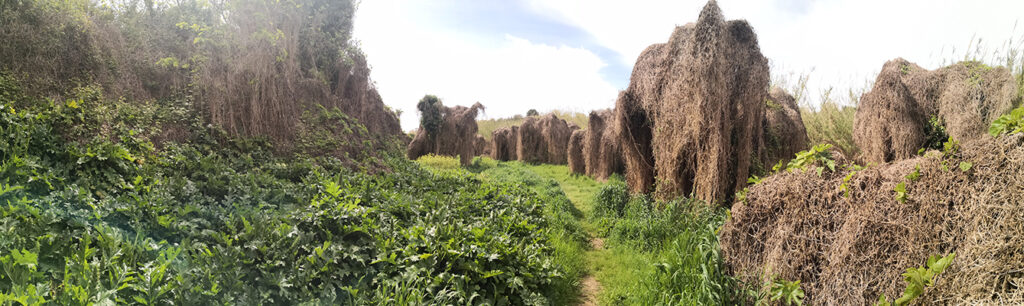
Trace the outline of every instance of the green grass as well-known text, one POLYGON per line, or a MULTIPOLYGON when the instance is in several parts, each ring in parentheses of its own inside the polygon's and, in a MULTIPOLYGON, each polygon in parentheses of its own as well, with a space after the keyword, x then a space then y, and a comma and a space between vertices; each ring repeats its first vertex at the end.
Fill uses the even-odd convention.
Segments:
MULTIPOLYGON (((490 141, 493 131, 505 127, 521 125, 526 118, 520 115, 516 115, 515 117, 509 118, 504 118, 480 120, 477 121, 478 127, 478 133, 486 139, 490 141)), ((581 128, 586 128, 589 122, 589 118, 587 113, 572 112, 555 110, 549 113, 554 113, 557 117, 576 124, 581 128)))

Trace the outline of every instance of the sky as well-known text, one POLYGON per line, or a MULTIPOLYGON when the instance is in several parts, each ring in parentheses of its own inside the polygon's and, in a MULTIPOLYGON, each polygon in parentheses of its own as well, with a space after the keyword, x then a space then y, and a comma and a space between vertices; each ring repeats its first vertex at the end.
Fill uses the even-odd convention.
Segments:
MULTIPOLYGON (((666 42, 674 27, 695 21, 706 1, 600 0, 362 0, 356 15, 354 34, 371 67, 371 75, 385 103, 402 111, 401 119, 403 130, 413 130, 419 125, 415 105, 426 93, 438 96, 447 105, 471 105, 478 101, 487 107, 480 119, 509 117, 531 109, 587 112, 612 107, 619 91, 627 88, 633 64, 641 51, 651 44, 666 42)), ((1024 48, 1024 0, 818 0, 719 0, 725 19, 746 19, 757 33, 761 51, 771 63, 773 83, 792 84, 798 76, 808 74, 808 104, 820 103, 820 94, 830 87, 839 97, 852 90, 868 89, 884 62, 901 56, 930 70, 972 54, 994 63, 1012 39, 1013 46, 1024 48)))

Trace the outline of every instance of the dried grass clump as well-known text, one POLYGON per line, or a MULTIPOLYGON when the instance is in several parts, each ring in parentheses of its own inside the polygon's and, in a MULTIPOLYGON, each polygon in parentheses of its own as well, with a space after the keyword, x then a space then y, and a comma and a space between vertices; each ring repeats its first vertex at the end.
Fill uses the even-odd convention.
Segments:
POLYGON ((624 169, 622 161, 620 141, 618 135, 615 131, 615 117, 611 110, 592 111, 589 116, 589 123, 583 143, 583 155, 586 172, 586 174, 597 179, 602 180, 606 179, 615 173, 622 173, 624 169))
POLYGON ((774 87, 770 92, 766 104, 766 110, 764 124, 764 141, 765 145, 761 170, 767 170, 780 161, 784 162, 792 158, 797 153, 808 148, 808 136, 795 98, 780 88, 774 87))
POLYGON ((510 161, 518 159, 517 147, 518 139, 518 126, 498 128, 492 134, 490 145, 491 158, 500 161, 510 161))
POLYGON ((567 148, 572 131, 566 121, 557 117, 553 114, 548 114, 541 117, 539 123, 542 135, 546 143, 547 153, 546 163, 553 164, 567 164, 567 148))
POLYGON ((923 266, 930 255, 958 253, 952 265, 920 299, 924 304, 961 305, 1024 304, 1024 207, 1024 136, 1016 135, 996 139, 988 138, 965 144, 962 153, 949 157, 933 150, 928 155, 858 171, 846 184, 850 189, 849 197, 840 189, 848 172, 828 173, 820 177, 815 172, 786 172, 766 178, 750 188, 745 201, 734 204, 731 218, 720 231, 722 251, 731 272, 745 281, 760 284, 767 276, 766 271, 786 280, 800 280, 809 304, 865 305, 874 303, 881 294, 897 298, 906 286, 901 275, 907 268, 923 266), (904 181, 909 199, 897 202, 893 188, 904 181), (907 177, 918 165, 921 176, 912 182, 907 177), (966 172, 957 166, 961 162, 973 163, 966 172), (941 170, 944 162, 949 170, 941 170))
POLYGON ((479 102, 470 107, 459 106, 448 107, 438 104, 442 114, 442 122, 437 132, 433 134, 421 125, 415 137, 407 148, 407 155, 409 159, 415 159, 428 154, 451 156, 458 156, 462 165, 466 166, 470 165, 476 151, 476 136, 478 130, 475 118, 484 107, 479 102))
POLYGON ((517 141, 518 139, 517 150, 518 160, 527 163, 546 163, 548 155, 547 142, 543 134, 543 128, 540 121, 537 117, 527 117, 519 127, 517 141))
POLYGON ((584 143, 587 134, 587 130, 579 130, 577 129, 572 132, 567 148, 567 160, 570 171, 576 174, 586 174, 586 161, 583 153, 584 143))
POLYGON ((934 118, 944 127, 949 136, 962 141, 970 141, 984 137, 989 122, 1011 109, 1016 93, 1016 83, 1008 70, 1002 67, 994 68, 975 62, 964 62, 931 71, 926 70, 901 58, 885 63, 871 91, 863 95, 854 122, 854 140, 863 152, 860 159, 866 162, 880 163, 909 158, 915 155, 919 149, 933 144, 928 143, 932 128, 930 121, 934 118))
POLYGON ((490 148, 489 144, 485 139, 485 138, 480 135, 476 135, 475 142, 474 144, 476 156, 490 156, 490 148))
POLYGON ((629 87, 620 97, 619 105, 625 106, 618 117, 628 119, 621 123, 623 145, 627 150, 627 164, 634 166, 626 172, 633 190, 649 190, 654 181, 648 177, 658 176, 657 196, 662 199, 691 194, 710 203, 720 203, 745 186, 751 164, 762 143, 761 125, 763 120, 769 77, 767 60, 760 52, 756 36, 751 27, 743 20, 725 21, 715 1, 708 1, 696 23, 676 28, 667 43, 653 45, 644 51, 638 59, 629 87), (650 161, 644 141, 647 133, 651 133, 650 150, 654 164, 653 174, 643 164, 650 161))

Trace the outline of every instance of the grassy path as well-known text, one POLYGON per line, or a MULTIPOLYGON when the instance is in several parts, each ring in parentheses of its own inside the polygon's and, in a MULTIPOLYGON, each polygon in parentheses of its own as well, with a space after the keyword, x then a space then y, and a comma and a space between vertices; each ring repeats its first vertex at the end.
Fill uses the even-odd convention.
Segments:
POLYGON ((638 281, 642 275, 641 271, 650 265, 647 259, 636 252, 627 248, 605 247, 604 240, 599 234, 599 229, 593 217, 593 197, 605 183, 597 181, 587 176, 573 176, 566 166, 546 165, 529 166, 532 171, 545 178, 555 180, 569 199, 583 214, 581 221, 582 225, 591 237, 591 248, 585 253, 588 274, 581 280, 582 286, 582 305, 616 304, 623 294, 627 294, 638 281))

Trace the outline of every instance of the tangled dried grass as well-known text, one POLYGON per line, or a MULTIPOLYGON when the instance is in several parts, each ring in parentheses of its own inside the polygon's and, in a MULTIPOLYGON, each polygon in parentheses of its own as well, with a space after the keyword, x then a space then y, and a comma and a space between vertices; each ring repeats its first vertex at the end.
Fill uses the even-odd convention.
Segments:
POLYGON ((572 131, 566 121, 557 117, 553 114, 548 114, 540 118, 539 122, 541 129, 541 133, 546 143, 547 153, 546 163, 553 164, 567 164, 567 148, 572 131))
POLYGON ((547 142, 543 134, 543 127, 540 120, 536 117, 527 117, 519 127, 517 139, 518 143, 516 148, 517 152, 518 160, 527 163, 543 163, 547 162, 548 153, 547 142))
POLYGON ((567 158, 568 166, 571 172, 577 174, 586 174, 586 164, 583 152, 584 142, 587 134, 587 130, 579 130, 577 129, 572 132, 567 148, 567 158))
POLYGON ((788 172, 772 176, 749 188, 745 201, 734 204, 731 218, 720 232, 723 254, 731 271, 746 281, 760 283, 770 273, 787 280, 800 280, 807 295, 804 301, 810 304, 864 305, 873 303, 883 293, 890 297, 899 296, 905 286, 901 273, 911 267, 922 266, 930 255, 957 252, 957 257, 951 266, 921 298, 926 304, 961 305, 1024 304, 1024 197, 1024 136, 1016 135, 997 139, 987 138, 964 145, 962 153, 946 157, 934 151, 920 157, 874 167, 853 174, 847 185, 851 190, 848 198, 840 188, 847 173, 841 172, 820 177, 812 172, 788 172), (908 199, 902 202, 895 200, 893 188, 900 182, 906 182, 908 199), (904 177, 920 166, 920 177, 913 181, 904 177), (966 172, 956 166, 961 160, 973 164, 966 172), (944 163, 951 169, 941 170, 944 163))
POLYGON ((774 87, 769 93, 764 123, 764 141, 765 145, 761 165, 763 170, 769 169, 778 162, 791 159, 797 153, 808 148, 808 137, 795 98, 780 88, 774 87))
POLYGON ((615 173, 622 173, 624 168, 622 161, 620 140, 616 132, 615 117, 610 109, 590 112, 588 126, 583 143, 583 148, 582 152, 587 175, 600 180, 606 179, 615 173))
POLYGON ((458 156, 462 165, 466 166, 470 165, 476 151, 477 124, 475 119, 479 112, 485 108, 478 102, 470 107, 459 106, 449 107, 438 105, 442 112, 442 123, 437 133, 431 133, 421 126, 412 142, 407 146, 407 156, 412 160, 428 154, 451 156, 458 156))
POLYGON ((715 1, 708 1, 696 23, 676 28, 667 43, 653 45, 644 51, 638 59, 629 87, 620 97, 619 105, 625 106, 618 117, 632 119, 619 125, 624 128, 623 145, 631 151, 626 162, 633 167, 627 172, 634 190, 646 190, 653 181, 651 171, 641 165, 649 159, 643 144, 645 134, 650 133, 655 173, 660 180, 656 192, 660 199, 692 194, 710 203, 720 203, 745 186, 751 164, 762 143, 761 125, 763 118, 769 78, 767 60, 760 52, 756 36, 751 27, 743 20, 725 21, 715 1))
POLYGON ((1008 70, 1002 67, 994 68, 975 62, 964 62, 931 71, 926 70, 901 58, 885 63, 871 91, 863 95, 854 122, 854 140, 862 150, 861 161, 879 163, 910 158, 926 145, 929 138, 930 120, 935 117, 944 127, 947 133, 956 139, 966 141, 984 137, 988 123, 1011 109, 1016 93, 1016 83, 1008 70))
POLYGON ((490 156, 490 148, 489 144, 484 137, 480 135, 476 135, 475 143, 474 144, 476 156, 490 156))
POLYGON ((518 126, 513 126, 496 129, 492 134, 490 145, 491 158, 500 161, 509 161, 518 159, 517 147, 518 139, 518 126))

